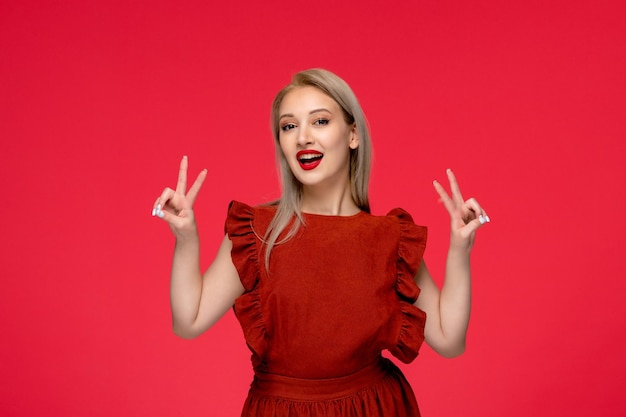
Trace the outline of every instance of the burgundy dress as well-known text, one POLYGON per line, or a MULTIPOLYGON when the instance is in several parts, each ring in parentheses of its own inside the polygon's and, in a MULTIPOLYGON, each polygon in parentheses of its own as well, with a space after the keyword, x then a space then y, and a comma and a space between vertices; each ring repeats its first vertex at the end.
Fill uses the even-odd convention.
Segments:
POLYGON ((234 309, 251 352, 255 376, 241 415, 245 417, 353 417, 414 417, 420 414, 413 392, 399 369, 389 360, 381 356, 381 351, 386 350, 405 363, 411 362, 417 355, 424 338, 425 313, 413 305, 420 291, 413 279, 422 259, 426 241, 426 228, 415 224, 408 213, 396 208, 386 216, 373 216, 364 212, 351 216, 332 216, 303 214, 305 223, 294 238, 273 248, 268 273, 265 267, 263 238, 276 209, 271 206, 251 207, 239 202, 231 202, 225 228, 232 242, 232 259, 245 290, 235 303, 234 309))

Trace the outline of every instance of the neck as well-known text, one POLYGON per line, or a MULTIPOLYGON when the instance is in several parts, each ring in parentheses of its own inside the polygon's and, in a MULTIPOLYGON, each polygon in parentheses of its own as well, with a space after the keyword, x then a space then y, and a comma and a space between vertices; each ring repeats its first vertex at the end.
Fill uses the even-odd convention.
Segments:
POLYGON ((358 213, 360 209, 353 200, 351 192, 350 182, 348 181, 343 186, 334 188, 330 190, 326 188, 318 186, 303 186, 303 191, 301 211, 306 213, 315 214, 341 216, 350 216, 358 213))

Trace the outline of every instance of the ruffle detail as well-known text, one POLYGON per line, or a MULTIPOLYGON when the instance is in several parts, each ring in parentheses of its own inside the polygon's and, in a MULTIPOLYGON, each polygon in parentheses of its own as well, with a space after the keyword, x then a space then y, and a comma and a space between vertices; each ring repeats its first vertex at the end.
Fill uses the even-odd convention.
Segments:
POLYGON ((416 225, 409 213, 397 207, 387 215, 398 218, 400 230, 398 251, 396 281, 396 291, 400 301, 401 323, 397 344, 389 352, 403 362, 408 363, 415 359, 424 340, 424 330, 426 319, 426 313, 413 305, 419 295, 420 291, 414 279, 418 268, 422 261, 427 239, 427 229, 423 226, 416 225))
POLYGON ((242 295, 235 300, 234 311, 241 324, 246 342, 253 354, 251 360, 255 368, 260 362, 267 345, 267 336, 266 325, 263 315, 258 285, 260 280, 260 274, 258 248, 260 241, 254 230, 254 209, 244 203, 232 201, 229 206, 225 227, 225 231, 228 235, 232 243, 231 257, 245 291, 242 295))
POLYGON ((347 377, 316 380, 308 380, 272 375, 260 377, 257 373, 243 408, 242 417, 272 416, 277 417, 304 416, 404 417, 419 417, 420 413, 413 391, 400 369, 387 359, 382 359, 375 372, 360 371, 347 377))
POLYGON ((231 255, 233 263, 237 270, 241 281, 246 291, 250 291, 254 289, 259 279, 259 274, 257 250, 257 239, 253 229, 254 209, 246 204, 235 201, 232 201, 229 206, 225 227, 225 231, 228 235, 232 243, 232 248, 231 255))

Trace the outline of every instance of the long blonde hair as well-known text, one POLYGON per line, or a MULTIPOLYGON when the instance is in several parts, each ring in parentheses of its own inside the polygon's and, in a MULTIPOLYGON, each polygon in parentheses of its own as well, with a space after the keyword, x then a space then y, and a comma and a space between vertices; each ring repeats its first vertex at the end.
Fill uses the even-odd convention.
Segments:
POLYGON ((276 202, 277 206, 276 214, 270 223, 264 239, 266 245, 265 254, 265 264, 268 271, 271 252, 274 246, 293 238, 304 221, 300 210, 302 198, 302 184, 295 178, 281 149, 279 141, 280 128, 279 121, 279 112, 282 101, 287 94, 297 88, 309 86, 316 88, 334 100, 341 108, 345 122, 356 127, 360 145, 355 149, 350 149, 350 177, 352 198, 360 209, 369 213, 370 209, 368 197, 368 188, 372 153, 370 136, 367 122, 362 109, 354 93, 347 83, 336 75, 326 70, 320 69, 310 69, 295 74, 290 84, 279 91, 273 102, 271 113, 271 122, 277 161, 281 177, 282 189, 281 198, 276 202), (280 235, 293 219, 292 226, 284 237, 278 241, 280 235))

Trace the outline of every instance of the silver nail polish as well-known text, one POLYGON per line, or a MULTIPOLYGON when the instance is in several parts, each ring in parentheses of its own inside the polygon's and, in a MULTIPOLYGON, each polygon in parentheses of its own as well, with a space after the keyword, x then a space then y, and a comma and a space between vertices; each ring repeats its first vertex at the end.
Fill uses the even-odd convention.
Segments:
POLYGON ((157 211, 154 207, 152 210, 152 216, 154 217, 156 215, 156 211, 157 211))
POLYGON ((164 217, 164 212, 160 210, 157 210, 156 213, 157 217, 162 218, 164 217))
POLYGON ((484 217, 485 216, 479 215, 478 219, 481 224, 485 224, 488 220, 484 217))

